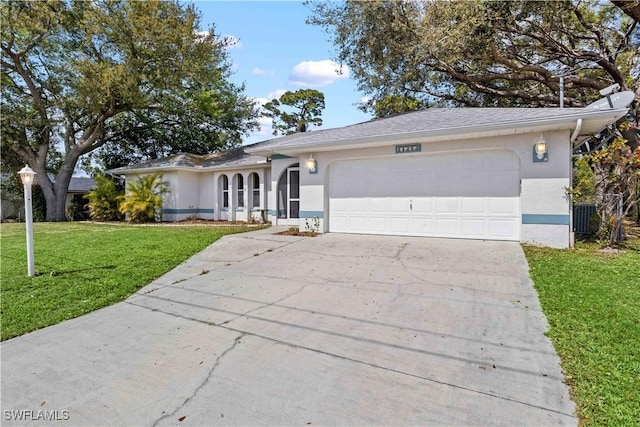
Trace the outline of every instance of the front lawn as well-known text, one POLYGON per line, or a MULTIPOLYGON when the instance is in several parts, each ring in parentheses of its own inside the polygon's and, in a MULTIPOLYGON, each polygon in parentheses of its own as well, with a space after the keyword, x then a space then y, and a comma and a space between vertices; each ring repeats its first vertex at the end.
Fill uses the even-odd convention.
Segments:
POLYGON ((640 425, 640 240, 636 239, 623 252, 615 254, 600 254, 596 245, 580 244, 574 250, 558 250, 530 247, 524 248, 531 270, 531 274, 540 298, 543 310, 550 323, 549 335, 562 361, 562 366, 578 407, 578 415, 583 426, 623 426, 640 425))
POLYGON ((27 278, 25 224, 0 224, 1 250, 0 272, 1 310, 1 339, 5 340, 40 328, 58 323, 123 300, 150 282, 225 235, 257 229, 244 227, 110 225, 86 223, 34 223, 34 245, 36 276, 27 278))

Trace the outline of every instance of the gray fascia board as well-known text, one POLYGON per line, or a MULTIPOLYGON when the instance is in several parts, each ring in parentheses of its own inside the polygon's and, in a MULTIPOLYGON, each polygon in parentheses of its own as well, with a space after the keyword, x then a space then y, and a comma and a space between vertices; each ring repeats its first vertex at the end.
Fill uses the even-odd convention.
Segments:
POLYGON ((216 166, 202 167, 195 170, 199 171, 216 171, 220 170, 221 171, 231 170, 264 168, 270 167, 270 163, 266 161, 264 162, 257 162, 253 164, 247 164, 239 166, 216 166))
POLYGON ((247 164, 234 166, 219 166, 199 167, 195 166, 191 167, 181 166, 162 166, 143 168, 128 169, 125 171, 119 171, 115 170, 109 171, 115 175, 129 175, 142 173, 165 172, 183 171, 190 172, 202 172, 222 170, 236 170, 253 169, 263 167, 267 167, 271 164, 265 161, 264 163, 247 164))
POLYGON ((194 171, 194 169, 189 167, 179 166, 154 166, 156 167, 136 168, 128 169, 120 171, 117 169, 110 170, 105 172, 115 175, 126 175, 142 173, 164 172, 183 171, 194 171))
POLYGON ((512 135, 532 132, 571 129, 575 128, 576 120, 581 119, 611 117, 613 122, 624 116, 628 112, 628 108, 612 110, 586 110, 565 115, 534 119, 525 121, 521 120, 478 125, 464 126, 448 129, 440 129, 401 133, 345 139, 326 142, 292 144, 288 146, 280 146, 262 150, 258 148, 246 151, 258 155, 268 155, 276 153, 283 154, 295 154, 312 151, 316 152, 382 146, 402 142, 418 141, 425 142, 441 141, 468 138, 471 133, 474 139, 482 137, 512 135))

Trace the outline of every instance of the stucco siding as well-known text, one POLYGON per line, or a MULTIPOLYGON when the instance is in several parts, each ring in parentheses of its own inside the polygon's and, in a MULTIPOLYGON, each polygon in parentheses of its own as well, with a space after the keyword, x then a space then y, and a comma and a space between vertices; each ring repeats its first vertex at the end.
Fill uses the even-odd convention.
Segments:
MULTIPOLYGON (((485 150, 501 148, 511 150, 517 154, 520 164, 521 191, 520 195, 521 211, 522 215, 532 214, 541 215, 564 215, 568 219, 570 214, 569 203, 565 188, 570 185, 571 160, 571 152, 569 140, 569 131, 544 132, 548 149, 549 161, 544 163, 533 163, 533 145, 540 136, 540 132, 502 137, 469 139, 454 141, 422 143, 420 153, 396 154, 394 145, 365 149, 344 150, 327 152, 308 152, 300 155, 301 213, 323 213, 321 231, 328 232, 332 214, 328 208, 328 182, 332 163, 339 160, 375 158, 376 157, 393 159, 399 156, 426 156, 431 154, 457 152, 468 150, 485 150), (318 173, 310 174, 304 163, 311 153, 317 162, 318 173)), ((557 247, 568 247, 570 226, 566 224, 522 224, 520 238, 522 242, 546 245, 557 247)), ((304 228, 305 218, 300 218, 299 225, 304 228)), ((530 219, 540 218, 544 220, 544 216, 530 217, 530 219)))
POLYGON ((199 208, 198 217, 204 219, 211 220, 215 219, 215 204, 216 190, 214 172, 203 172, 199 174, 199 202, 198 204, 199 208))
POLYGON ((197 172, 179 171, 163 172, 163 180, 168 183, 170 192, 165 196, 163 206, 162 217, 163 221, 181 221, 186 219, 199 217, 199 209, 200 180, 197 172))

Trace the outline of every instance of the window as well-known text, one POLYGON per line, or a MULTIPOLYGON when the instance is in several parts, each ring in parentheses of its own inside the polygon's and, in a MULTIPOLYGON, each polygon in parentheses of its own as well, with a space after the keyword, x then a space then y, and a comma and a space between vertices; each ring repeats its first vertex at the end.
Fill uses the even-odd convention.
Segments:
POLYGON ((238 174, 237 177, 237 205, 240 209, 244 207, 244 179, 242 175, 238 174))
POLYGON ((229 206, 229 185, 228 178, 226 175, 222 175, 222 184, 223 204, 223 208, 228 208, 229 206))
POLYGON ((259 177, 257 173, 252 173, 251 175, 252 191, 252 207, 257 208, 261 207, 260 206, 260 181, 259 177))

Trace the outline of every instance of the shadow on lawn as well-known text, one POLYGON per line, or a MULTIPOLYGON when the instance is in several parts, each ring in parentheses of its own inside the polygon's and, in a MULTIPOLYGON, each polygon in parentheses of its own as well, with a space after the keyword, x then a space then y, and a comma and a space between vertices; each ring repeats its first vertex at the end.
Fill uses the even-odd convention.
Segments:
POLYGON ((59 276, 69 274, 77 273, 88 272, 96 270, 112 270, 116 269, 116 265, 108 265, 104 266, 99 266, 87 268, 71 270, 65 270, 61 271, 53 270, 47 273, 37 273, 36 276, 44 276, 48 275, 53 277, 54 276, 59 276))

